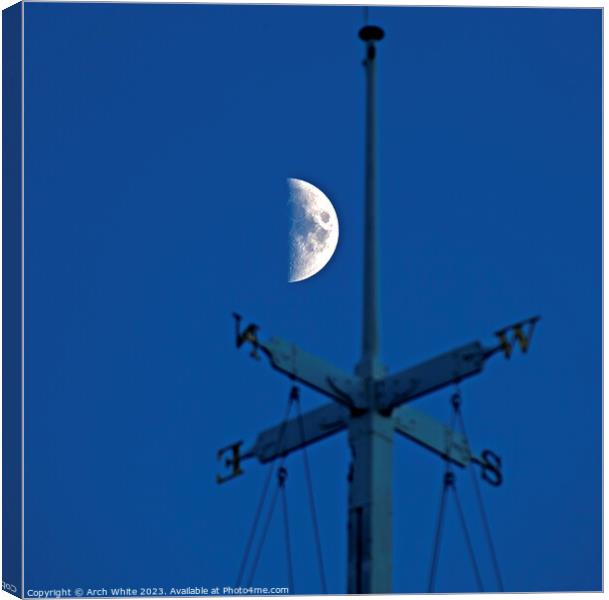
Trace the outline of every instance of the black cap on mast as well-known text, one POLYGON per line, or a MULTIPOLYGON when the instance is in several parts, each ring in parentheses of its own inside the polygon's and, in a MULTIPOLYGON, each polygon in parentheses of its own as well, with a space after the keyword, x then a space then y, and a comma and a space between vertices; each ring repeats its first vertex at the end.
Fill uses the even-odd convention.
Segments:
POLYGON ((359 36, 363 41, 370 42, 381 41, 384 37, 384 31, 380 27, 372 25, 365 25, 359 32, 359 36))

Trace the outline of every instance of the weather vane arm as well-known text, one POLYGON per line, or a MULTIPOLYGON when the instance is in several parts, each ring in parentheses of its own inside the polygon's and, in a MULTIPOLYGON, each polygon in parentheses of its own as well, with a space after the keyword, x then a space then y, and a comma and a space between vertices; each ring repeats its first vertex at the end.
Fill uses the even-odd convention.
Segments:
POLYGON ((534 328, 540 317, 536 316, 513 324, 498 330, 495 334, 498 340, 497 344, 487 348, 477 341, 460 347, 378 381, 376 392, 383 410, 390 411, 404 403, 478 374, 482 371, 486 361, 495 354, 501 353, 509 359, 516 344, 525 353, 529 348, 534 328))
POLYGON ((350 408, 357 408, 363 401, 363 382, 358 376, 347 373, 319 358, 302 350, 296 345, 277 337, 273 337, 265 341, 261 341, 258 337, 258 326, 251 324, 242 330, 240 323, 241 319, 240 315, 235 315, 236 323, 236 344, 239 348, 245 343, 251 344, 252 350, 251 355, 255 358, 260 358, 260 351, 268 357, 272 367, 292 379, 328 396, 338 403, 350 408))
POLYGON ((473 459, 469 444, 465 436, 452 430, 446 425, 418 410, 407 405, 401 407, 394 412, 395 426, 395 431, 437 454, 462 467, 467 466, 473 459))
POLYGON ((406 404, 393 412, 395 431, 454 464, 460 467, 466 467, 473 463, 479 466, 482 471, 482 478, 493 486, 501 485, 503 478, 501 467, 501 458, 489 450, 483 450, 479 456, 475 455, 471 450, 467 439, 463 433, 457 432, 441 422, 406 404))
POLYGON ((346 429, 349 417, 349 410, 335 403, 330 403, 305 413, 300 417, 287 420, 261 432, 258 436, 253 446, 242 452, 242 441, 227 446, 219 450, 217 454, 218 461, 223 462, 224 474, 218 474, 216 478, 218 483, 223 483, 243 474, 242 464, 245 460, 256 458, 262 463, 267 463, 279 457, 284 456, 346 429))
POLYGON ((458 348, 395 374, 386 377, 377 383, 377 394, 382 397, 381 407, 388 411, 404 403, 442 388, 451 384, 480 373, 486 359, 486 349, 477 341, 458 348))
POLYGON ((297 417, 276 425, 263 431, 259 434, 253 447, 248 450, 247 455, 256 458, 262 463, 267 463, 277 458, 288 454, 342 431, 347 427, 349 416, 349 411, 343 407, 334 403, 330 403, 305 413, 301 417, 297 417))

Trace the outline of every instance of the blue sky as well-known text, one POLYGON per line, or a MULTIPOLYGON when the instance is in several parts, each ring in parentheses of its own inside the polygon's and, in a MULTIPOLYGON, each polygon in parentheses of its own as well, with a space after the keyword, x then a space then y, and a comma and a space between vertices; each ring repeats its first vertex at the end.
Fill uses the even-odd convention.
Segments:
MULTIPOLYGON (((54 4, 31 3, 25 7, 26 497, 26 587, 222 586, 234 583, 267 469, 252 461, 243 477, 223 486, 215 485, 215 450, 240 438, 252 443, 259 431, 282 420, 291 382, 233 347, 232 310, 262 325, 261 337, 279 335, 349 371, 358 362, 360 345, 364 86, 361 7, 54 4), (324 190, 336 208, 342 232, 335 256, 317 276, 298 284, 288 284, 288 176, 304 179, 324 190)), ((507 591, 599 590, 601 575, 601 10, 401 8, 371 8, 370 20, 386 29, 378 63, 382 358, 393 372, 477 338, 489 344, 498 327, 535 314, 543 315, 530 354, 491 360, 483 374, 463 384, 464 414, 473 449, 491 448, 504 459, 504 486, 482 489, 507 591)), ((441 460, 404 439, 396 437, 394 473, 394 591, 425 592, 443 470, 441 460)), ((309 449, 329 592, 345 592, 347 474, 349 457, 344 433, 309 449)), ((296 593, 320 592, 301 456, 287 459, 296 593)), ((476 590, 456 512, 451 505, 438 570, 437 591, 476 590)), ((254 583, 261 586, 288 585, 280 511, 275 516, 254 583)), ((468 473, 458 473, 458 483, 487 590, 496 589, 468 473)), ((416 400, 415 407, 448 421, 450 389, 416 400)), ((303 389, 305 410, 327 401, 303 389)))

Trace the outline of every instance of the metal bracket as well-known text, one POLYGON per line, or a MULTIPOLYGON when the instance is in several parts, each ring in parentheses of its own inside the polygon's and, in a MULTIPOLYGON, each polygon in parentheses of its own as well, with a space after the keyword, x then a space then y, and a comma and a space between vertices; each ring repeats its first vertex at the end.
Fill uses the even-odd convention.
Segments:
POLYGON ((241 459, 244 457, 240 455, 240 448, 244 441, 240 441, 220 449, 217 453, 217 460, 221 461, 225 453, 232 452, 231 456, 224 459, 224 464, 227 469, 231 469, 228 475, 222 476, 219 474, 216 475, 216 482, 219 484, 223 483, 243 474, 243 470, 241 468, 241 459))

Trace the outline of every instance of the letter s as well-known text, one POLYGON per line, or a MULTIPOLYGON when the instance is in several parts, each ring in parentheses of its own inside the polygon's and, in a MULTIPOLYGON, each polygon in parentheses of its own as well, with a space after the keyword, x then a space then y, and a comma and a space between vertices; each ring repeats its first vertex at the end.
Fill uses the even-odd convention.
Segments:
POLYGON ((503 478, 501 468, 501 458, 496 454, 490 450, 484 450, 481 454, 483 460, 482 469, 482 478, 490 484, 494 486, 498 486, 502 484, 503 478))

